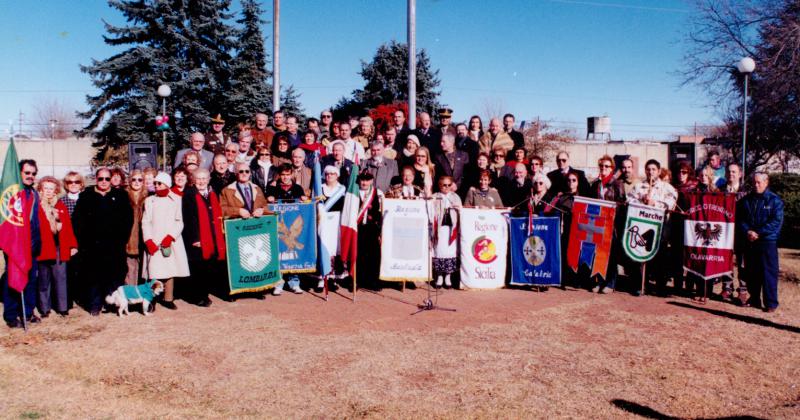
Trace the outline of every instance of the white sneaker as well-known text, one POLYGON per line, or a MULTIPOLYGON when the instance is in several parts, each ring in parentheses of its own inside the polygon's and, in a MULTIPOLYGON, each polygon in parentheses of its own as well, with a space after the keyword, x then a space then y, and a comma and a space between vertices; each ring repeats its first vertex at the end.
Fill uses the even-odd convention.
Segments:
POLYGON ((600 291, 600 287, 599 286, 595 286, 592 290, 593 293, 596 293, 600 291))
POLYGON ((320 279, 317 285, 318 290, 319 289, 323 289, 324 287, 324 280, 320 279))
POLYGON ((441 287, 443 284, 443 278, 438 276, 435 285, 437 287, 441 287))
POLYGON ((452 287, 451 280, 450 281, 450 276, 446 276, 444 282, 445 287, 449 287, 448 288, 452 287))
POLYGON ((295 286, 291 288, 291 291, 296 294, 302 294, 304 293, 302 289, 299 286, 295 286))
POLYGON ((599 292, 602 294, 608 294, 613 293, 614 289, 613 289, 609 287, 605 287, 599 292))
POLYGON ((279 287, 277 287, 273 288, 272 293, 273 296, 280 296, 282 293, 282 285, 279 287))

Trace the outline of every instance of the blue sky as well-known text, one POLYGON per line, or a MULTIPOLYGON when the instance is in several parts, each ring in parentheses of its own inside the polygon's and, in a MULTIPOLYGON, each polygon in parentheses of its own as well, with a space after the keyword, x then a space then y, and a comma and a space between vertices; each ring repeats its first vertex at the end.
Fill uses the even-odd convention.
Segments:
MULTIPOLYGON (((456 121, 497 108, 516 114, 518 121, 539 117, 559 127, 575 127, 579 136, 585 136, 585 117, 605 114, 611 118, 614 139, 663 138, 688 131, 693 124, 712 124, 719 121, 704 93, 695 87, 682 88, 674 72, 680 68, 685 48, 684 35, 692 10, 686 2, 671 0, 497 0, 493 2, 466 0, 417 0, 417 46, 428 50, 433 67, 440 69, 441 102, 454 108, 456 121)), ((84 95, 93 92, 88 77, 80 72, 78 65, 89 63, 92 58, 103 59, 116 51, 102 43, 103 20, 119 24, 123 18, 103 0, 73 2, 61 0, 18 1, 0 0, 0 51, 4 52, 0 73, 0 132, 6 134, 11 120, 16 128, 20 110, 30 120, 35 103, 54 98, 74 109, 85 109, 84 95)), ((406 42, 406 0, 285 1, 281 5, 281 61, 282 83, 296 86, 307 113, 315 114, 364 84, 358 74, 361 60, 369 60, 379 45, 393 39, 406 42)), ((272 26, 268 22, 263 28, 271 56, 272 26)), ((272 18, 272 1, 264 1, 265 21, 272 18)))

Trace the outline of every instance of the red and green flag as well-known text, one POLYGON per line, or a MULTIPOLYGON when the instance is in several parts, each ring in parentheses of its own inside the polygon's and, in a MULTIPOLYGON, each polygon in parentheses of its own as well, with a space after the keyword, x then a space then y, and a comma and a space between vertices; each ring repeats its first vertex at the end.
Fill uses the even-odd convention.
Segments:
POLYGON ((16 149, 12 139, 7 151, 0 180, 0 247, 7 257, 7 265, 6 269, 9 287, 21 293, 27 284, 29 271, 32 265, 30 220, 34 200, 26 196, 23 187, 16 149))
POLYGON ((351 275, 355 267, 357 255, 357 239, 358 235, 357 231, 359 208, 359 189, 357 181, 357 177, 359 169, 357 164, 354 164, 350 173, 345 196, 341 215, 340 238, 340 255, 343 261, 348 263, 351 275))

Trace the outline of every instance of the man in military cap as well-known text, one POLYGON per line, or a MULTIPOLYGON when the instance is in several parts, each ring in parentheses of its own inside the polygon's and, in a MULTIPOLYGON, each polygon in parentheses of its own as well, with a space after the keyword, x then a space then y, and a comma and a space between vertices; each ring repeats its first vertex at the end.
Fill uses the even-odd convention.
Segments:
POLYGON ((211 118, 211 131, 205 134, 205 147, 214 154, 220 154, 224 152, 224 147, 227 142, 231 140, 230 136, 224 133, 223 130, 225 125, 225 121, 219 113, 215 117, 211 118))
POLYGON ((438 117, 439 121, 439 127, 443 136, 446 134, 450 134, 455 137, 457 134, 455 126, 452 123, 452 116, 453 110, 448 107, 444 107, 437 110, 438 117))

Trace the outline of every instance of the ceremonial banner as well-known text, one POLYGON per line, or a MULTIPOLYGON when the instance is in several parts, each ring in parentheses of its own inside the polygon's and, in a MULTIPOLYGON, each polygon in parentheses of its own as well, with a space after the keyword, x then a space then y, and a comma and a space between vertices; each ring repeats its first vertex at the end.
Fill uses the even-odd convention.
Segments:
POLYGON ((280 269, 282 273, 309 273, 317 271, 316 224, 315 204, 309 203, 277 203, 269 204, 269 210, 275 212, 278 217, 278 225, 279 251, 280 269))
POLYGON ((664 209, 661 209, 633 203, 629 203, 622 244, 627 256, 632 260, 638 262, 645 262, 651 260, 656 254, 659 248, 660 241, 665 215, 664 209))
POLYGON ((333 258, 338 255, 339 245, 339 238, 341 218, 341 212, 337 211, 333 212, 329 211, 325 211, 321 208, 318 212, 319 216, 317 232, 319 239, 320 275, 329 275, 333 269, 333 258))
POLYGON ((508 223, 500 210, 461 208, 460 239, 461 284, 469 288, 503 288, 505 281, 508 234, 508 223))
POLYGON ((529 217, 515 217, 510 219, 511 254, 512 274, 510 283, 516 285, 557 286, 561 284, 561 256, 560 233, 560 219, 556 217, 536 217, 532 219, 533 223, 532 229, 528 228, 529 217))
POLYGON ((612 240, 616 206, 615 202, 587 198, 576 196, 573 203, 569 242, 567 252, 567 263, 572 270, 577 272, 582 264, 590 268, 590 276, 597 274, 604 278, 607 270, 612 240))
MULTIPOLYGON (((0 180, 0 247, 7 258, 5 267, 9 287, 21 293, 28 283, 29 273, 33 263, 31 252, 31 217, 35 214, 33 193, 26 194, 21 186, 22 182, 15 145, 12 139, 7 151, 0 180)), ((47 223, 45 219, 40 223, 47 223)))
POLYGON ((689 193, 687 197, 689 204, 687 211, 688 215, 684 227, 684 268, 706 280, 725 275, 732 275, 733 265, 733 252, 735 225, 735 194, 689 193))
POLYGON ((407 200, 385 199, 383 204, 384 214, 382 232, 380 276, 381 280, 396 281, 428 281, 430 264, 428 219, 425 200, 407 200))
POLYGON ((255 292, 271 288, 275 283, 281 279, 279 268, 277 215, 268 215, 255 218, 226 220, 225 225, 229 282, 231 295, 246 292, 255 292))

